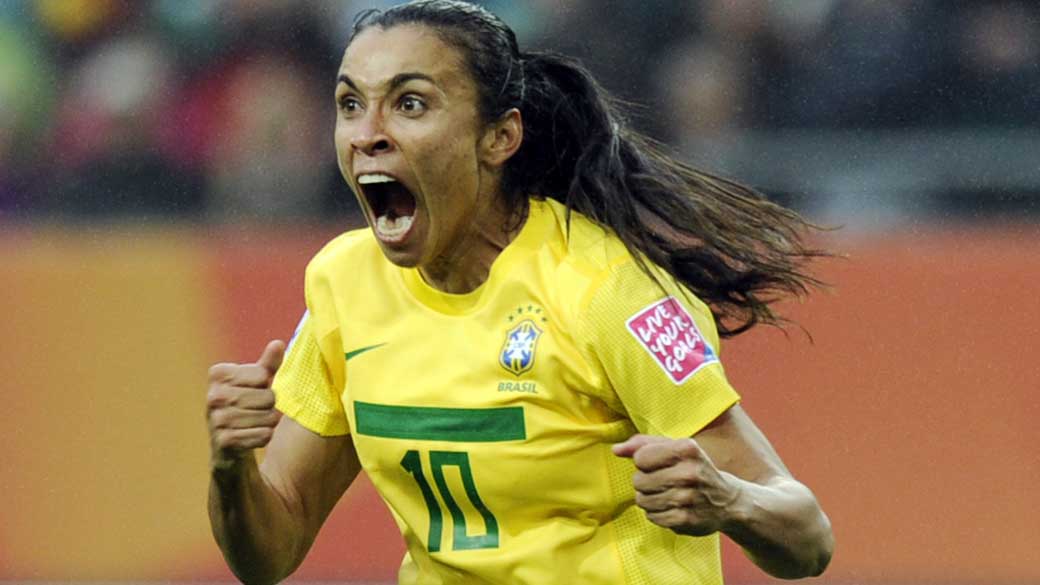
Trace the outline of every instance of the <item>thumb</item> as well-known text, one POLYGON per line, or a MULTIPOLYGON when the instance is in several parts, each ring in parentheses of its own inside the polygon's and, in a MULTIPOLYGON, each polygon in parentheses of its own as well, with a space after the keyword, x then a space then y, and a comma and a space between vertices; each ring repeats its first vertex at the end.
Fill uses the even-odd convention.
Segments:
POLYGON ((273 340, 268 343, 259 359, 256 363, 266 369, 272 377, 275 374, 282 363, 285 351, 285 343, 280 340, 273 340))
POLYGON ((654 443, 665 442, 671 440, 665 437, 651 435, 637 434, 632 436, 624 442, 615 444, 612 447, 613 454, 619 457, 631 458, 641 447, 654 443))

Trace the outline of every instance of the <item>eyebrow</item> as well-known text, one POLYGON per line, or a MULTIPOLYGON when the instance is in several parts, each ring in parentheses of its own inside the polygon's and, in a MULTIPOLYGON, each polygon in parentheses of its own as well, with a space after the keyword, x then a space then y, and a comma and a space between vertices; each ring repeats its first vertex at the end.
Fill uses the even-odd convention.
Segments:
MULTIPOLYGON (((398 87, 412 80, 419 80, 426 81, 436 86, 437 84, 431 76, 417 72, 407 72, 395 75, 390 81, 388 91, 392 91, 398 87)), ((344 83, 354 90, 360 93, 360 90, 354 82, 345 74, 341 73, 337 79, 337 83, 344 83)))

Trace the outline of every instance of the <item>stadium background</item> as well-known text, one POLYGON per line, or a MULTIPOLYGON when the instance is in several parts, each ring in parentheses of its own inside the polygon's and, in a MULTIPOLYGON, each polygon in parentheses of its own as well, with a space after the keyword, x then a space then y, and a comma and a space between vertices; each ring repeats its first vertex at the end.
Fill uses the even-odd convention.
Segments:
MULTIPOLYGON (((823 242, 848 258, 822 263, 818 272, 834 289, 785 308, 806 331, 759 330, 724 344, 723 356, 746 405, 796 474, 814 489, 833 522, 839 546, 823 584, 1040 583, 1039 491, 1040 336, 1040 22, 1036 3, 1023 1, 803 0, 542 0, 525 2, 486 2, 512 24, 527 46, 553 48, 583 57, 607 86, 632 102, 631 119, 690 161, 746 180, 824 223, 845 226, 823 242)), ((253 360, 268 338, 287 337, 302 311, 301 275, 308 257, 339 230, 360 224, 350 194, 336 176, 332 147, 332 79, 349 25, 361 2, 273 0, 1 0, 0 10, 0 380, 0 581, 218 581, 231 579, 210 536, 205 511, 207 444, 203 412, 206 367, 215 360, 253 360)), ((296 581, 391 581, 403 548, 382 504, 363 480, 342 499, 296 581)), ((771 583, 728 544, 723 559, 729 583, 771 583)))

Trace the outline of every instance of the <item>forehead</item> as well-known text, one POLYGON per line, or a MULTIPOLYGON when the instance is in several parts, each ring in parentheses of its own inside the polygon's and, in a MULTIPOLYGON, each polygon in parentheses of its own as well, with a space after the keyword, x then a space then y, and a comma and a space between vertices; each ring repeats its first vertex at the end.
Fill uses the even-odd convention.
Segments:
POLYGON ((467 86, 470 81, 461 52, 453 46, 445 42, 433 29, 422 25, 406 24, 384 29, 374 25, 356 36, 345 52, 339 73, 345 74, 361 87, 378 87, 401 73, 422 73, 432 78, 443 87, 462 84, 467 86))

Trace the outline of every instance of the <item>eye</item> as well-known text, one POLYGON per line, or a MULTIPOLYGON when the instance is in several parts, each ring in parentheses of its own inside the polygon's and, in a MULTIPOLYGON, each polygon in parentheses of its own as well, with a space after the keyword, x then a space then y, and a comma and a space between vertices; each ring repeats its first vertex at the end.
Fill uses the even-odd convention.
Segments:
POLYGON ((422 114, 426 109, 426 105, 424 101, 417 96, 409 94, 402 97, 398 103, 398 108, 407 115, 412 116, 416 116, 422 114))
POLYGON ((336 100, 338 101, 339 109, 346 114, 354 114, 362 109, 361 102, 351 95, 345 95, 336 100))

